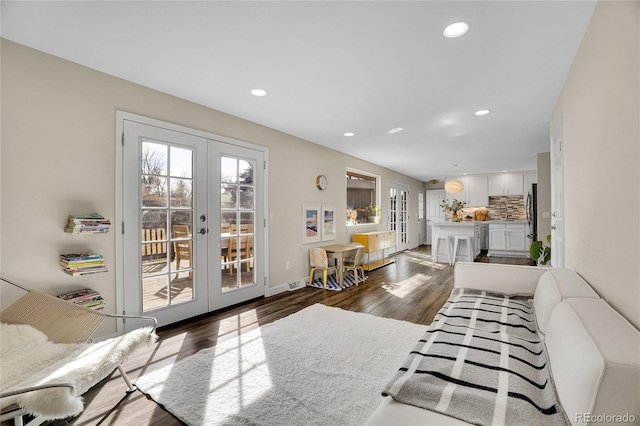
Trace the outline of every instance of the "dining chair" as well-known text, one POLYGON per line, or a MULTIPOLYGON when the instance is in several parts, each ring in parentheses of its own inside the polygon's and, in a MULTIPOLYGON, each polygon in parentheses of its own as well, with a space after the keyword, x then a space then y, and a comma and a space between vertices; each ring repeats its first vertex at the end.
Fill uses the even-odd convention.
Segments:
POLYGON ((230 223, 225 222, 221 224, 221 260, 223 263, 229 261, 229 238, 231 230, 231 226, 230 223))
POLYGON ((343 261, 343 269, 347 272, 352 270, 355 280, 356 287, 358 284, 358 271, 361 271, 362 277, 362 281, 364 281, 365 277, 363 263, 364 265, 364 247, 359 247, 354 257, 343 261))
POLYGON ((310 285, 314 280, 314 274, 317 269, 322 270, 324 287, 326 290, 327 284, 327 279, 328 271, 337 268, 334 266, 329 266, 327 254, 325 250, 321 248, 310 248, 310 264, 311 268, 310 272, 309 281, 310 285))
MULTIPOLYGON (((253 235, 252 237, 253 226, 249 224, 233 225, 232 223, 230 231, 232 236, 229 241, 229 245, 227 254, 229 262, 239 258, 241 260, 246 259, 250 259, 252 255, 253 245, 253 235), (238 233, 241 238, 238 238, 238 233)), ((251 261, 245 262, 247 272, 250 272, 251 268, 251 261)), ((232 262, 229 266, 229 271, 232 276, 233 273, 234 265, 232 262)))
MULTIPOLYGON (((192 235, 188 225, 173 225, 172 228, 173 239, 181 239, 173 242, 176 264, 176 270, 180 270, 180 266, 181 260, 188 260, 189 264, 189 268, 193 268, 192 249, 192 235)), ((189 277, 191 278, 193 272, 189 271, 189 277)))

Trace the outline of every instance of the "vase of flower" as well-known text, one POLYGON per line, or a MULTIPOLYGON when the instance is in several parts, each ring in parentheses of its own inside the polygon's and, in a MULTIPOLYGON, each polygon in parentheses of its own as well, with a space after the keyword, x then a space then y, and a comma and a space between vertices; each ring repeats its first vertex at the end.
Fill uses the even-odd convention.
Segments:
POLYGON ((454 199, 449 203, 448 199, 441 201, 440 206, 443 210, 443 211, 447 211, 451 212, 452 216, 452 220, 456 222, 462 220, 458 212, 465 208, 466 202, 460 200, 454 199))

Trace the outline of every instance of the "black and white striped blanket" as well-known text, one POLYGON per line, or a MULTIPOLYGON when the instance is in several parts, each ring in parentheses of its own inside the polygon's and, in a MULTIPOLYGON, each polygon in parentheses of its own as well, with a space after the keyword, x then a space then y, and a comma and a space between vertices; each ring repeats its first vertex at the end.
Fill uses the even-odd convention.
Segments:
POLYGON ((473 424, 486 425, 506 424, 511 425, 566 425, 569 421, 559 403, 550 375, 547 354, 537 332, 531 296, 509 297, 500 294, 455 288, 427 331, 382 393, 400 402, 449 415, 473 424))

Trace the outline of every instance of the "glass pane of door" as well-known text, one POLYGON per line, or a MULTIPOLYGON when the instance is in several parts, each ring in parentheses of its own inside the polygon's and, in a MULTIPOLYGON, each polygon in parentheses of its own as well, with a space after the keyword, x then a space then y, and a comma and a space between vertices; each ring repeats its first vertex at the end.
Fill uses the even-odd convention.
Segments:
POLYGON ((399 222, 400 233, 399 237, 400 241, 400 245, 408 245, 408 213, 407 209, 408 203, 408 192, 404 190, 399 191, 400 196, 399 213, 399 222))
POLYGON ((394 188, 390 187, 389 190, 389 230, 393 231, 397 231, 397 193, 398 191, 394 188))
POLYGON ((141 198, 140 202, 141 232, 142 310, 145 312, 192 300, 194 296, 193 287, 194 249, 192 228, 194 223, 193 198, 194 181, 193 177, 194 165, 194 149, 175 146, 161 142, 142 139, 141 144, 141 198))
POLYGON ((227 156, 220 156, 220 214, 221 252, 220 257, 221 287, 223 293, 251 285, 255 285, 254 251, 255 233, 256 204, 255 200, 256 192, 254 173, 255 167, 255 161, 227 156))

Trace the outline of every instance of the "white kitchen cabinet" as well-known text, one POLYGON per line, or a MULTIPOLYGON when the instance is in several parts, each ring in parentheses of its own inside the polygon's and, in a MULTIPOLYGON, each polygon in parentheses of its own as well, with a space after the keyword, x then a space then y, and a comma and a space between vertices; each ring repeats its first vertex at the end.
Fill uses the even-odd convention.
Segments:
POLYGON ((462 182, 465 188, 459 193, 455 193, 446 192, 446 196, 449 200, 456 199, 466 202, 466 206, 471 207, 488 206, 488 180, 486 175, 473 175, 469 176, 447 177, 445 181, 454 180, 458 180, 462 182))
POLYGON ((526 250, 527 234, 525 225, 506 225, 506 249, 510 251, 522 251, 526 250))
POLYGON ((525 196, 527 192, 528 193, 533 183, 537 183, 537 176, 536 172, 525 172, 524 175, 524 188, 525 196))
POLYGON ((489 175, 488 182, 488 188, 489 196, 514 195, 524 195, 524 179, 522 173, 500 173, 502 174, 489 175))
POLYGON ((500 224, 489 224, 489 251, 502 251, 506 250, 506 225, 500 224))
POLYGON ((471 207, 488 206, 488 180, 487 176, 466 176, 466 180, 465 187, 466 191, 467 205, 471 207))
POLYGON ((502 223, 496 224, 489 224, 489 249, 488 256, 517 257, 529 257, 528 249, 527 226, 525 223, 516 223, 512 224, 502 223))

